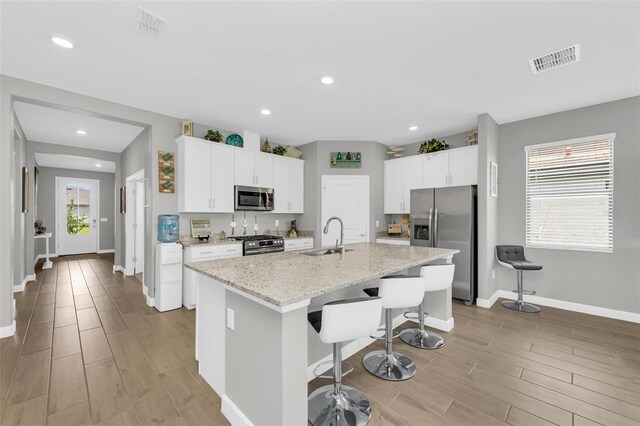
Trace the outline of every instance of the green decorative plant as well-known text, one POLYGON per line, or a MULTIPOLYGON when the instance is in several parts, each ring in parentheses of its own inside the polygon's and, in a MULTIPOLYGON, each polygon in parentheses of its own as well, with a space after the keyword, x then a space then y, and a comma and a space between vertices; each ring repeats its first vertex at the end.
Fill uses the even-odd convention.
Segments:
POLYGON ((205 140, 208 140, 214 142, 222 142, 224 138, 223 137, 221 133, 217 130, 208 130, 207 134, 204 137, 205 140))
POLYGON ((277 146, 272 149, 272 153, 274 154, 283 156, 287 150, 288 149, 283 146, 277 146))
POLYGON ((426 141, 419 146, 418 154, 423 154, 440 151, 448 149, 449 145, 443 140, 442 141, 434 138, 432 140, 426 141))

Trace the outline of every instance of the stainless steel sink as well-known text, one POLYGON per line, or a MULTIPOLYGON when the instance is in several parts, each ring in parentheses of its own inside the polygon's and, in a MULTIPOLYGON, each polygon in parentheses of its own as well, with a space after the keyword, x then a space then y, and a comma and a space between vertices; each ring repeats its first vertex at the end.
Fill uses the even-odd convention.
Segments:
MULTIPOLYGON (((334 249, 324 249, 313 251, 302 253, 303 255, 312 256, 321 256, 340 253, 339 249, 332 248, 334 249)), ((353 249, 345 249, 346 253, 347 252, 353 251, 353 249)))

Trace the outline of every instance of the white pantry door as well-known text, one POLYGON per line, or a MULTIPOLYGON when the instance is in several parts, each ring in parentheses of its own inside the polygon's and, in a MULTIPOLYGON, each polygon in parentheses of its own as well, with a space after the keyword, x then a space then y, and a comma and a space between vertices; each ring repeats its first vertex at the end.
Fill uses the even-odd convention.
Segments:
POLYGON ((99 198, 99 181, 91 179, 70 178, 56 177, 56 203, 57 207, 56 222, 56 233, 55 237, 58 255, 64 255, 88 253, 94 253, 98 251, 99 230, 98 226, 99 198))
MULTIPOLYGON (((322 175, 322 222, 321 229, 323 229, 327 220, 334 215, 341 218, 344 224, 344 243, 349 244, 369 241, 369 176, 359 175, 322 175)), ((322 247, 335 245, 335 241, 340 238, 340 227, 338 221, 332 221, 328 234, 322 233, 322 247)))

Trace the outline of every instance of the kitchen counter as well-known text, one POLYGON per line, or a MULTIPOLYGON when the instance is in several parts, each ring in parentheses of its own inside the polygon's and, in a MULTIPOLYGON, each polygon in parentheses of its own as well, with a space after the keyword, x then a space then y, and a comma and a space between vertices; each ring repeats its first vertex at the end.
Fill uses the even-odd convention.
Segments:
MULTIPOLYGON (((369 243, 346 245, 351 250, 343 255, 305 256, 305 250, 187 263, 185 267, 197 272, 196 353, 200 374, 221 398, 221 411, 232 424, 279 425, 304 425, 308 424, 307 413, 308 382, 314 378, 314 368, 332 357, 332 346, 322 342, 307 320, 307 315, 329 301, 363 296, 362 288, 378 285, 380 277, 400 272, 417 273, 416 268, 433 261, 450 263, 457 250, 369 243)), ((449 331, 453 328, 451 288, 430 294, 423 302, 430 315, 427 319, 429 326, 449 331)), ((375 340, 366 336, 343 345, 344 359, 355 354, 375 340)), ((394 325, 406 321, 402 314, 405 310, 395 310, 394 325)))
POLYGON ((187 263, 186 267, 278 307, 282 307, 370 280, 391 274, 436 260, 453 256, 457 250, 422 247, 408 247, 369 243, 359 243, 345 246, 350 250, 343 255, 308 256, 303 253, 314 250, 276 253, 256 256, 187 263))
MULTIPOLYGON (((241 241, 232 240, 229 235, 227 239, 211 238, 208 240, 201 241, 197 239, 186 237, 181 238, 179 241, 184 247, 199 246, 211 246, 233 244, 240 244, 241 241)), ((293 239, 300 239, 313 238, 313 231, 298 231, 298 237, 292 237, 288 236, 288 232, 286 233, 280 232, 277 234, 286 240, 293 239)), ((276 235, 274 232, 268 235, 276 235)), ((248 235, 254 235, 252 234, 248 233, 248 235)), ((235 235, 240 237, 241 235, 235 235)))

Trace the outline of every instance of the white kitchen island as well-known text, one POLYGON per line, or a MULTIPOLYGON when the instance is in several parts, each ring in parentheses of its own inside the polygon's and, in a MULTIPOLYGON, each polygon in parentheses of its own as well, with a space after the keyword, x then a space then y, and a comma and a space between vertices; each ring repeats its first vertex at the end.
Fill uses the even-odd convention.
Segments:
MULTIPOLYGON (((330 358, 331 346, 322 344, 307 321, 307 313, 318 309, 328 301, 364 296, 361 289, 378 285, 379 277, 406 271, 417 273, 416 267, 432 262, 450 262, 457 250, 369 243, 347 245, 348 253, 309 257, 302 252, 290 252, 190 263, 185 266, 197 272, 196 351, 200 373, 221 397, 223 413, 232 424, 279 425, 307 425, 307 384, 314 376, 310 373, 318 363, 330 358)), ((430 314, 428 325, 448 331, 453 327, 451 294, 450 290, 432 294, 424 304, 430 314)), ((344 345, 345 359, 373 341, 368 337, 344 345)), ((401 323, 401 311, 394 315, 401 323)))

